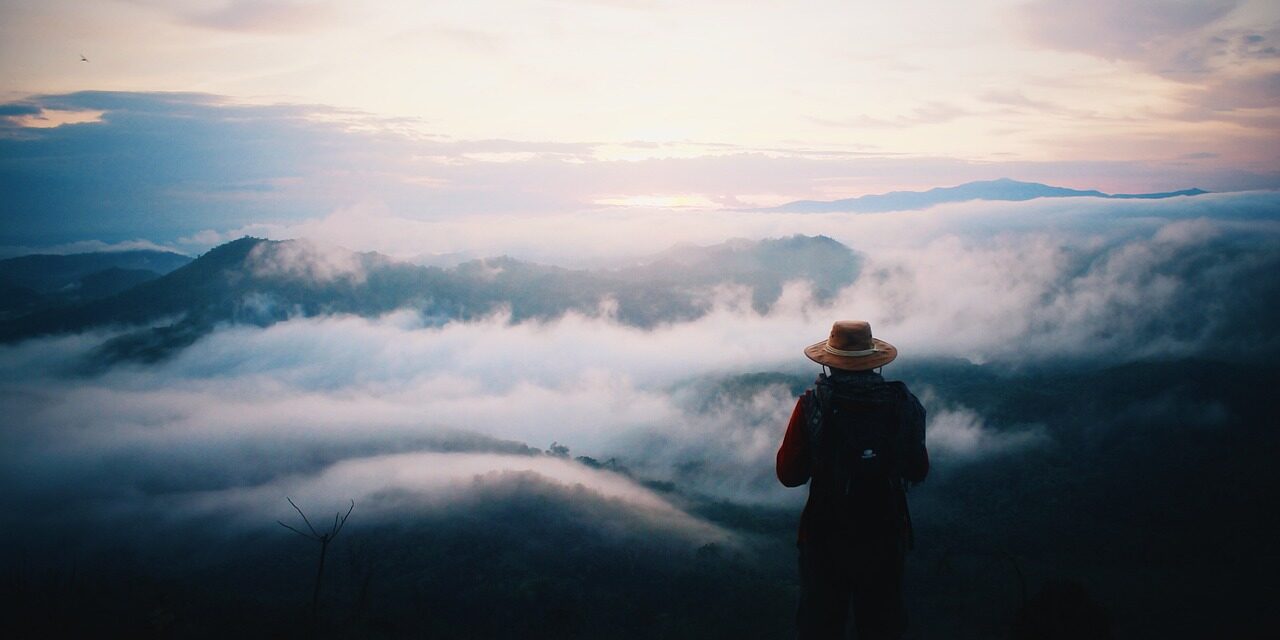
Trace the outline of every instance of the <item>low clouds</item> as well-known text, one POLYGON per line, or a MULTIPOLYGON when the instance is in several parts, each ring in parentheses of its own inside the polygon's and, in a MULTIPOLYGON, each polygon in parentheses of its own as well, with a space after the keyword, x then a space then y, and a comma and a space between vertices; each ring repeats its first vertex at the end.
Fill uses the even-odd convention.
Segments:
POLYGON ((931 458, 938 464, 946 465, 969 462, 979 458, 986 458, 1018 453, 1029 448, 1052 446, 1052 442, 1043 424, 1019 425, 1008 425, 1000 429, 992 429, 978 412, 970 408, 939 398, 933 388, 925 386, 921 392, 922 401, 933 409, 928 417, 928 445, 931 458))
POLYGON ((615 266, 648 257, 683 242, 707 245, 719 243, 730 237, 757 239, 801 234, 829 236, 858 251, 895 247, 914 250, 938 238, 977 239, 984 244, 993 237, 1033 237, 1037 230, 1052 242, 1076 243, 1087 237, 1125 239, 1139 233, 1151 233, 1165 222, 1205 217, 1230 228, 1251 224, 1270 225, 1268 210, 1275 205, 1273 193, 1204 195, 1161 201, 1101 201, 1085 198, 1031 201, 1026 203, 978 202, 941 206, 928 210, 875 214, 714 211, 681 211, 623 208, 550 214, 538 216, 486 215, 426 220, 398 215, 384 207, 354 207, 341 209, 328 215, 290 224, 255 224, 221 233, 210 232, 192 240, 202 247, 249 235, 274 239, 305 238, 322 245, 341 245, 355 250, 376 251, 409 261, 437 264, 498 255, 570 267, 615 266))
POLYGON ((329 283, 340 280, 352 284, 359 284, 365 280, 365 271, 359 255, 345 251, 324 249, 305 240, 296 242, 277 244, 260 244, 250 251, 246 259, 246 266, 256 278, 287 278, 319 283, 329 283))
POLYGON ((517 456, 482 453, 414 452, 344 459, 316 473, 285 476, 260 485, 222 489, 194 494, 182 507, 191 516, 226 515, 243 526, 258 526, 280 511, 280 495, 292 496, 299 504, 336 506, 344 496, 361 504, 361 518, 366 524, 402 521, 415 518, 423 512, 464 510, 471 503, 498 498, 491 494, 546 483, 548 491, 581 494, 584 499, 614 501, 635 515, 622 531, 656 530, 697 540, 725 542, 729 534, 680 511, 654 493, 614 473, 596 470, 569 460, 546 456, 517 456))
MULTIPOLYGON (((862 317, 902 350, 902 366, 948 357, 1005 367, 1051 368, 1194 357, 1263 362, 1280 348, 1274 337, 1278 227, 1268 218, 1275 196, 1262 194, 1146 202, 1007 203, 959 206, 908 214, 813 217, 865 253, 865 264, 857 281, 823 302, 803 283, 790 283, 767 312, 754 307, 750 290, 726 286, 704 316, 642 329, 619 322, 608 309, 514 323, 508 313, 443 324, 409 309, 371 318, 348 316, 297 317, 268 326, 226 325, 154 365, 121 364, 88 376, 76 374, 78 364, 107 336, 89 334, 32 340, 0 348, 9 479, 43 477, 37 492, 51 498, 80 484, 180 495, 270 487, 281 490, 345 474, 344 461, 369 458, 365 496, 406 481, 395 456, 420 452, 477 451, 518 457, 481 457, 496 471, 516 469, 590 487, 623 481, 603 473, 573 476, 566 465, 527 461, 528 450, 559 442, 600 461, 615 458, 646 478, 679 478, 685 488, 736 500, 771 502, 794 500, 771 478, 771 458, 798 384, 806 384, 813 369, 800 357, 800 348, 825 335, 833 318, 862 317), (781 377, 741 378, 741 374, 771 371, 781 377)), ((963 464, 1048 442, 1033 421, 990 420, 961 398, 925 393, 941 459, 963 464)), ((349 278, 351 264, 331 265, 313 245, 300 244, 297 253, 265 262, 291 278, 349 278)))
POLYGON ((898 330, 935 352, 975 360, 1014 358, 1085 358, 1119 350, 1134 358, 1195 353, 1211 340, 1235 341, 1243 354, 1251 341, 1270 339, 1263 325, 1248 322, 1223 308, 1239 304, 1252 308, 1275 293, 1265 274, 1280 257, 1265 249, 1224 265, 1220 261, 1228 243, 1221 240, 1224 229, 1202 219, 1167 224, 1151 237, 1110 246, 1101 251, 1061 244, 1061 239, 1039 234, 996 240, 995 245, 975 246, 953 237, 931 242, 918 255, 908 251, 894 254, 861 284, 865 311, 884 318, 898 330))
MULTIPOLYGON (((792 576, 793 521, 805 493, 778 485, 772 460, 797 394, 817 371, 800 350, 825 335, 833 318, 864 317, 902 352, 885 374, 905 379, 926 404, 933 476, 911 493, 923 568, 941 566, 959 551, 1023 557, 1032 576, 1133 567, 1128 552, 1164 514, 1245 513, 1245 505, 1268 504, 1266 483, 1230 480, 1224 489, 1160 491, 1215 469, 1250 477, 1266 447, 1239 444, 1275 411, 1247 395, 1274 372, 1280 288, 1275 194, 1254 192, 1145 202, 1088 200, 964 204, 904 213, 819 215, 717 212, 683 221, 690 236, 760 235, 781 227, 823 230, 857 248, 863 259, 855 281, 824 299, 805 282, 786 283, 776 303, 761 311, 743 286, 720 286, 703 316, 641 328, 619 321, 612 306, 517 322, 507 310, 463 320, 428 317, 411 306, 372 317, 298 314, 267 325, 224 323, 163 360, 86 369, 82 365, 112 333, 66 334, 0 346, 0 485, 12 504, 0 518, 6 538, 48 572, 67 556, 104 559, 85 571, 110 585, 124 571, 153 572, 187 588, 292 607, 288 594, 314 575, 314 552, 274 523, 294 517, 284 496, 325 517, 357 502, 327 594, 347 608, 374 574, 374 607, 471 602, 485 585, 517 585, 515 593, 560 593, 536 579, 591 585, 568 592, 668 595, 669 576, 713 576, 680 592, 716 594, 737 602, 759 591, 750 571, 768 571, 774 589, 792 576), (241 566, 265 577, 245 582, 241 566)), ((274 278, 351 285, 363 262, 321 243, 296 243, 251 262, 274 278)), ((634 211, 573 225, 531 221, 523 241, 545 242, 546 255, 572 256, 584 238, 631 234, 632 250, 662 241, 634 211)), ((517 242, 513 232, 483 235, 487 220, 429 247, 487 251, 517 242)), ((1164 553, 1181 558, 1198 534, 1175 522, 1164 553)), ((912 581, 940 601, 955 595, 923 578, 912 581)), ((1170 594, 1140 592, 1122 602, 1160 602, 1170 594)), ((438 229, 399 221, 408 234, 438 229)), ((769 602, 787 604, 786 592, 768 591, 769 602)), ((580 605, 583 611, 618 611, 613 605, 580 605)), ((494 602, 525 602, 517 595, 498 593, 494 602)), ((657 216, 648 225, 676 224, 678 218, 657 216)), ((761 614, 786 623, 786 611, 761 614)))

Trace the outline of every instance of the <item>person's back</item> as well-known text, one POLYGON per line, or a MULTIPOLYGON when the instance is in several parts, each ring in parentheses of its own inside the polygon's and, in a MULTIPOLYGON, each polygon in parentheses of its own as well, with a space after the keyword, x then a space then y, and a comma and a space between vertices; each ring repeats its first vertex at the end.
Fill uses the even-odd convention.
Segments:
POLYGON ((929 471, 924 438, 924 409, 903 383, 886 381, 875 370, 897 357, 895 347, 872 337, 869 324, 859 321, 835 322, 830 338, 804 350, 809 358, 831 369, 831 374, 820 374, 813 387, 798 400, 777 458, 778 479, 789 488, 809 482, 810 492, 801 521, 798 544, 800 552, 801 598, 798 619, 800 638, 844 638, 849 608, 852 603, 859 639, 900 637, 907 624, 901 589, 904 553, 913 540, 905 492, 908 484, 922 481, 929 471))

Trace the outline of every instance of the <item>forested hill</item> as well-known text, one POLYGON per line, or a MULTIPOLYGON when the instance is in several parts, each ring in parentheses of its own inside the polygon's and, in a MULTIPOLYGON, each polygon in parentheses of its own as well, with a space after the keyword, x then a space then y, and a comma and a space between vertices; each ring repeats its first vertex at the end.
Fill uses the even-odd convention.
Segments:
POLYGON ((342 314, 375 316, 399 309, 412 309, 437 322, 473 318, 509 308, 513 320, 553 318, 570 311, 597 313, 604 306, 613 308, 619 321, 639 327, 693 319, 707 312, 723 287, 748 288, 754 308, 764 312, 776 302, 786 281, 807 280, 819 298, 828 297, 857 278, 860 262, 853 250, 825 236, 796 236, 757 241, 736 240, 714 246, 680 246, 617 269, 574 270, 502 257, 470 261, 448 269, 400 262, 378 253, 360 253, 298 241, 273 241, 247 237, 221 245, 176 270, 106 297, 43 309, 0 322, 0 341, 11 342, 37 336, 107 328, 138 328, 106 345, 111 357, 154 359, 190 343, 219 323, 243 323, 265 326, 291 317, 342 314))
POLYGON ((62 255, 48 254, 34 254, 0 260, 0 318, 20 316, 43 309, 107 297, 168 273, 190 262, 190 257, 173 252, 148 250, 94 252, 62 255))

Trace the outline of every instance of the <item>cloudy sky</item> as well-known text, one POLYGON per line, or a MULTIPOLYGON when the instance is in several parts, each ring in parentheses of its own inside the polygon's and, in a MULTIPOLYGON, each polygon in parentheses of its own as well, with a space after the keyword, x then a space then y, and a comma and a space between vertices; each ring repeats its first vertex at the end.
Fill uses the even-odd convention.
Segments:
POLYGON ((835 198, 1004 176, 1120 193, 1200 187, 1220 191, 1280 186, 1280 7, 1265 0, 866 2, 664 2, 660 0, 548 0, 439 3, 265 0, 208 2, 147 0, 0 2, 0 184, 8 196, 0 206, 0 246, 44 246, 85 240, 190 242, 254 224, 316 219, 357 206, 414 219, 505 213, 524 215, 627 206, 700 209, 770 205, 801 198, 835 198))

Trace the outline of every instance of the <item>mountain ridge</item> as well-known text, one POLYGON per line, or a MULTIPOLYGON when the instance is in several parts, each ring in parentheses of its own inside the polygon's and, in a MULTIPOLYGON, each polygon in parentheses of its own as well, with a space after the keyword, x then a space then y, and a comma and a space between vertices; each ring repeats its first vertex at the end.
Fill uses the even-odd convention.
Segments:
POLYGON ((88 275, 109 269, 142 270, 165 274, 190 262, 192 258, 175 252, 139 249, 139 250, 86 252, 71 254, 54 254, 36 253, 0 259, 0 279, 43 293, 54 291, 88 275))
POLYGON ((838 212, 875 213, 924 209, 935 205, 977 200, 998 201, 1023 201, 1041 198, 1088 197, 1108 199, 1161 199, 1175 197, 1189 197, 1210 193, 1198 188, 1167 192, 1132 194, 1110 194, 1097 190, 1081 190, 1003 178, 994 180, 974 181, 950 187, 937 187, 922 191, 897 191, 829 201, 801 200, 755 211, 818 213, 838 212))
POLYGON ((158 278, 190 262, 190 257, 174 252, 150 250, 129 250, 58 254, 35 253, 0 260, 0 318, 10 318, 40 310, 109 297, 152 279, 158 278))
POLYGON ((719 287, 745 287, 755 308, 764 313, 781 295, 785 282, 807 280, 818 298, 830 297, 857 277, 861 262, 856 252, 828 237, 794 235, 786 238, 730 242, 704 247, 685 247, 654 256, 649 262, 615 269, 577 270, 501 257, 468 261, 449 269, 401 262, 375 252, 359 253, 300 240, 277 241, 246 237, 217 246, 176 270, 106 297, 0 320, 0 344, 39 336, 106 328, 122 329, 126 332, 101 345, 106 360, 155 360, 186 346, 223 324, 270 325, 290 318, 340 314, 374 317, 400 309, 416 309, 429 323, 471 319, 505 311, 513 321, 555 318, 569 312, 589 314, 608 312, 624 324, 647 328, 666 322, 692 320, 712 309, 719 287))

